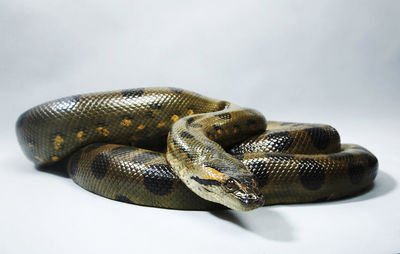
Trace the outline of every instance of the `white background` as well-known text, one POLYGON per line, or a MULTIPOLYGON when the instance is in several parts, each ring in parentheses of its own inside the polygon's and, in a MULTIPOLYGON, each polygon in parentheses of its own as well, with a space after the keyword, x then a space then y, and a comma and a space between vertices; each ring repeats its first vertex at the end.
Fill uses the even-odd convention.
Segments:
POLYGON ((2 0, 0 4, 0 131, 1 135, 0 156, 0 253, 142 253, 149 252, 182 253, 400 253, 399 155, 400 35, 400 1, 120 1, 85 0, 81 1, 50 0, 24 1, 2 0), (148 86, 174 86, 192 90, 210 97, 228 100, 244 106, 256 108, 265 114, 268 119, 328 123, 337 128, 344 142, 361 144, 376 154, 381 164, 374 189, 364 195, 346 200, 326 203, 264 207, 248 213, 230 211, 208 212, 178 211, 137 206, 109 200, 83 190, 67 178, 39 171, 24 157, 16 141, 14 127, 18 115, 28 108, 51 99, 81 93, 148 86))

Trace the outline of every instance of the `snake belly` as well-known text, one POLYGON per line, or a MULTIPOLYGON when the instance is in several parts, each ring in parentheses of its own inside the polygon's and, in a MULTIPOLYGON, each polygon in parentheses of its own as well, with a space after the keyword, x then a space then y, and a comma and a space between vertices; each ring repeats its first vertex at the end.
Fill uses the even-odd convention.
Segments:
MULTIPOLYGON (((262 116, 251 110, 236 108, 234 112, 229 109, 227 102, 214 100, 191 92, 173 88, 146 88, 66 97, 46 103, 33 108, 21 115, 17 122, 17 136, 24 153, 39 167, 48 167, 66 162, 69 175, 77 184, 90 191, 111 199, 149 206, 179 209, 195 209, 206 210, 220 208, 223 202, 216 203, 193 190, 179 175, 165 155, 165 148, 170 145, 175 153, 190 163, 194 160, 193 155, 200 157, 203 150, 215 151, 224 150, 229 152, 228 157, 241 162, 254 176, 258 187, 265 199, 265 204, 313 202, 314 201, 337 199, 356 194, 371 186, 376 175, 378 165, 376 157, 363 147, 356 145, 341 145, 339 136, 335 129, 326 125, 275 122, 269 121, 266 128, 262 116), (173 133, 168 134, 172 127, 179 124, 203 130, 205 136, 200 138, 197 132, 187 132, 182 128, 173 133), (195 140, 205 140, 205 147, 202 151, 198 145, 192 146, 195 140), (182 140, 174 143, 172 137, 178 137, 182 140)), ((211 187, 216 187, 223 178, 199 177, 193 177, 196 183, 204 186, 200 192, 206 192, 211 187)))

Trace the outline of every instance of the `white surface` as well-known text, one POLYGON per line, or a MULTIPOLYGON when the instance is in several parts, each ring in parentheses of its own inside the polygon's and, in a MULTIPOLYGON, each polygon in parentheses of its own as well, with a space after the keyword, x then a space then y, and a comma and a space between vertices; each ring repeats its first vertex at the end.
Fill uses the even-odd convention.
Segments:
POLYGON ((399 146, 400 44, 399 1, 393 1, 274 1, 208 2, 152 1, 78 1, 17 1, 7 0, 0 2, 0 108, 1 112, 0 181, 0 253, 141 253, 150 252, 183 253, 400 253, 399 146), (125 204, 100 197, 83 190, 67 178, 38 171, 23 155, 16 141, 14 130, 15 120, 22 111, 48 100, 77 93, 159 85, 176 86, 258 109, 270 119, 280 120, 329 123, 337 128, 344 142, 361 144, 376 154, 381 164, 375 186, 370 192, 356 198, 327 203, 264 207, 248 213, 229 211, 216 213, 166 210, 125 204))

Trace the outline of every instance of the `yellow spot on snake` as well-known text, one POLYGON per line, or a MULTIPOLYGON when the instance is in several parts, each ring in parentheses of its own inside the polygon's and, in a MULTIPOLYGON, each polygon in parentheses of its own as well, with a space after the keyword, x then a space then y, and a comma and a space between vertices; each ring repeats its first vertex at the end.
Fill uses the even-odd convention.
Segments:
POLYGON ((211 180, 215 180, 221 182, 223 182, 230 178, 229 177, 229 176, 225 174, 220 172, 213 168, 206 168, 207 176, 206 174, 205 179, 211 180))
POLYGON ((143 130, 145 127, 145 125, 140 125, 136 128, 139 130, 143 130))
POLYGON ((83 139, 84 132, 83 131, 79 131, 76 136, 77 136, 77 137, 81 142, 83 139))
POLYGON ((165 126, 165 123, 164 122, 160 122, 159 124, 158 122, 157 128, 161 128, 165 126))
POLYGON ((55 161, 54 162, 59 160, 59 157, 55 156, 54 155, 51 159, 53 160, 51 161, 55 161))
POLYGON ((236 126, 233 130, 233 133, 237 133, 239 130, 236 126))
POLYGON ((109 130, 103 127, 98 127, 97 129, 100 134, 104 136, 108 136, 110 134, 109 130))
POLYGON ((195 112, 191 109, 189 109, 187 113, 189 115, 195 114, 193 113, 195 112))
POLYGON ((179 116, 174 114, 174 115, 171 116, 171 120, 175 122, 179 119, 179 116))
POLYGON ((64 143, 64 139, 61 136, 57 135, 53 140, 54 149, 57 150, 59 150, 60 149, 62 144, 64 143))
POLYGON ((220 129, 218 129, 217 132, 218 134, 222 134, 222 130, 220 129))
POLYGON ((123 126, 127 127, 132 125, 132 120, 128 119, 124 118, 126 119, 123 119, 120 123, 121 126, 123 126))

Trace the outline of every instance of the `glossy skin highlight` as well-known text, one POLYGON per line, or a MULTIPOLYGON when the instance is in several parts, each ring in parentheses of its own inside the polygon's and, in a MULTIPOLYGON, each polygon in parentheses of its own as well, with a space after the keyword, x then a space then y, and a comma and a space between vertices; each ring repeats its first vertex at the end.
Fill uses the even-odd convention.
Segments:
POLYGON ((242 211, 248 211, 266 204, 311 202, 336 199, 359 193, 371 185, 377 173, 378 162, 375 156, 363 147, 356 145, 341 145, 338 133, 331 127, 326 125, 274 122, 269 122, 267 127, 264 117, 256 111, 238 107, 227 102, 215 100, 190 92, 173 88, 144 88, 120 91, 73 96, 59 99, 34 107, 20 116, 16 125, 18 139, 25 154, 39 167, 57 167, 66 161, 68 172, 72 179, 85 189, 111 199, 143 205, 179 209, 217 209, 223 206, 242 211))

